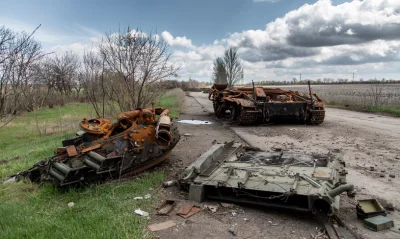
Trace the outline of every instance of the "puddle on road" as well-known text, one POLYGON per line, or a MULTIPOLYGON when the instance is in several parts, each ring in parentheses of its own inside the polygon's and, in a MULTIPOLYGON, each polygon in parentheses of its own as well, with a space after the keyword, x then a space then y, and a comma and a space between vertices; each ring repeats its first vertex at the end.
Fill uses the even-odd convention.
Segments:
POLYGON ((194 120, 180 120, 176 122, 181 123, 190 124, 199 125, 208 124, 212 124, 214 123, 210 121, 194 120))

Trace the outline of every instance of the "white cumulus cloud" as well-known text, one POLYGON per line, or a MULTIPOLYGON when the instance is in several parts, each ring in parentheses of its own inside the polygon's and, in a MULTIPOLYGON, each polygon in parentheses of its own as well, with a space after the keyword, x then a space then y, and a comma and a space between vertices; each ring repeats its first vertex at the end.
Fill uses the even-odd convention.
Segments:
POLYGON ((193 48, 192 41, 189 39, 185 37, 187 36, 179 37, 179 36, 174 38, 171 33, 170 33, 167 31, 163 31, 161 35, 161 36, 165 42, 172 46, 183 47, 189 48, 193 48))

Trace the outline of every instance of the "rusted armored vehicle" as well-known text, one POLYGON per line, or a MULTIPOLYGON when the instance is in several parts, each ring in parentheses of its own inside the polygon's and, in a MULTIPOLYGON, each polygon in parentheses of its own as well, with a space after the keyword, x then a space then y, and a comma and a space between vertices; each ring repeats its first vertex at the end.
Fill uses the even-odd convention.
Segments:
POLYGON ((255 87, 253 82, 253 87, 243 88, 227 88, 227 84, 214 84, 208 98, 213 102, 214 111, 217 117, 228 117, 232 122, 236 122, 242 125, 248 125, 260 123, 278 122, 283 120, 293 122, 293 121, 316 125, 323 123, 325 116, 324 102, 315 94, 311 94, 311 89, 309 86, 309 95, 302 95, 295 91, 285 90, 278 88, 271 88, 255 87))
POLYGON ((47 159, 42 160, 29 169, 16 175, 17 180, 21 178, 29 178, 32 182, 41 183, 48 182, 61 187, 70 185, 85 184, 102 181, 106 179, 110 179, 129 176, 140 172, 159 163, 168 157, 171 151, 178 142, 180 137, 177 127, 169 116, 169 110, 160 108, 154 108, 142 109, 120 113, 117 118, 117 122, 113 124, 110 120, 102 118, 83 119, 80 125, 82 131, 78 132, 76 137, 62 141, 63 147, 57 148, 55 155, 47 159))
POLYGON ((354 185, 346 183, 346 171, 342 151, 332 151, 328 154, 314 155, 293 154, 288 152, 268 152, 244 146, 238 143, 230 142, 222 144, 215 144, 185 169, 180 180, 181 188, 189 190, 189 200, 201 202, 208 198, 229 202, 276 207, 316 213, 321 212, 331 215, 338 212, 341 193, 346 192, 349 197, 355 197, 354 185))

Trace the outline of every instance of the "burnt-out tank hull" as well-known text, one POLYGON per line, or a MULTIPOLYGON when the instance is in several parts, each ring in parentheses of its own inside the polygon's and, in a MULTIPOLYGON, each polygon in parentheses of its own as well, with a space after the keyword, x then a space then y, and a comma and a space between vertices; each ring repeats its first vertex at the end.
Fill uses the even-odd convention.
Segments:
POLYGON ((324 102, 315 94, 309 96, 305 95, 301 95, 297 92, 275 88, 264 88, 260 87, 246 88, 235 88, 227 89, 227 85, 222 85, 214 84, 208 98, 213 102, 214 111, 217 117, 228 118, 233 122, 236 122, 242 125, 248 125, 273 122, 277 123, 282 122, 295 122, 316 125, 323 123, 325 116, 324 102))
POLYGON ((189 200, 201 202, 208 198, 227 202, 249 204, 290 209, 306 212, 316 213, 320 211, 330 214, 337 213, 339 209, 340 194, 346 192, 349 197, 355 197, 354 185, 346 183, 346 170, 342 152, 336 150, 324 155, 312 155, 294 154, 286 152, 267 152, 245 146, 238 143, 231 142, 222 144, 214 144, 203 154, 189 165, 183 172, 180 182, 181 187, 189 191, 189 200))
POLYGON ((90 120, 84 119, 81 124, 81 128, 85 131, 81 131, 77 137, 63 141, 63 147, 57 148, 57 152, 53 157, 40 161, 31 168, 18 174, 16 178, 27 178, 36 183, 51 183, 56 186, 62 187, 74 185, 82 185, 99 182, 110 179, 115 179, 123 177, 127 177, 147 169, 159 163, 164 160, 169 156, 171 151, 179 141, 180 137, 177 127, 168 115, 169 109, 153 109, 142 109, 134 111, 121 113, 118 117, 118 122, 114 124, 105 119, 92 119, 90 120))

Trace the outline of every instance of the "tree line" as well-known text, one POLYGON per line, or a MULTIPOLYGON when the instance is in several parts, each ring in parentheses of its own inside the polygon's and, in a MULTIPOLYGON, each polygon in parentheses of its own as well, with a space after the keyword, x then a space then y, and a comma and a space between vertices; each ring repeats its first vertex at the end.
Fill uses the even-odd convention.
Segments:
POLYGON ((312 84, 324 85, 325 84, 375 84, 379 83, 386 84, 396 84, 400 83, 400 80, 386 79, 385 78, 379 79, 375 78, 366 80, 362 78, 358 80, 351 80, 351 81, 345 78, 336 78, 338 79, 331 78, 327 78, 312 80, 311 79, 297 80, 297 78, 293 78, 290 82, 289 80, 277 81, 272 80, 270 81, 258 81, 254 84, 261 85, 307 85, 309 80, 312 84))
MULTIPOLYGON (((165 81, 177 78, 179 68, 171 59, 171 55, 168 44, 156 34, 142 32, 141 30, 129 28, 106 34, 100 42, 84 53, 83 57, 71 52, 60 54, 45 52, 40 43, 33 37, 36 30, 29 34, 22 32, 15 32, 3 26, 0 29, 0 128, 10 122, 22 111, 38 111, 43 107, 50 107, 61 106, 72 101, 86 101, 91 103, 98 117, 104 116, 106 112, 111 113, 126 111, 149 106, 159 95, 166 86, 165 81)), ((181 83, 180 86, 193 87, 197 81, 192 80, 187 83, 181 83)))

